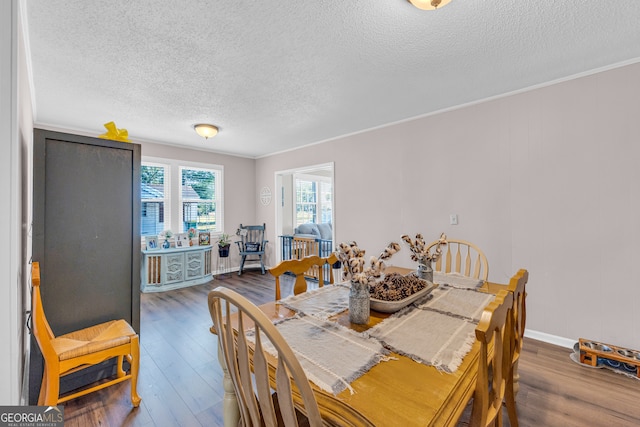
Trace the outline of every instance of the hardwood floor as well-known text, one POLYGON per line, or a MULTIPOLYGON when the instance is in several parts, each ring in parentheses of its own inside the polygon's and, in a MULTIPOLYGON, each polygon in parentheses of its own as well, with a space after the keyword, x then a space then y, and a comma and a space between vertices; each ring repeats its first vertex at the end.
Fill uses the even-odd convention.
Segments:
MULTIPOLYGON (((65 427, 112 426, 222 426, 222 373, 218 363, 216 337, 208 332, 211 322, 207 305, 207 293, 217 286, 227 286, 239 292, 258 304, 274 299, 273 277, 249 270, 239 277, 235 272, 225 279, 216 279, 208 284, 162 293, 141 294, 141 364, 138 387, 142 401, 139 408, 131 407, 129 382, 125 382, 65 403, 65 427)), ((570 350, 526 338, 520 365, 521 378, 518 399, 520 426, 578 426, 640 426, 640 384, 638 380, 603 369, 594 369, 580 366, 569 359, 570 350)), ((283 283, 283 296, 290 292, 291 283, 283 283)), ((388 426, 393 426, 393 418, 390 413, 388 426)), ((509 425, 505 410, 505 424, 509 425)))

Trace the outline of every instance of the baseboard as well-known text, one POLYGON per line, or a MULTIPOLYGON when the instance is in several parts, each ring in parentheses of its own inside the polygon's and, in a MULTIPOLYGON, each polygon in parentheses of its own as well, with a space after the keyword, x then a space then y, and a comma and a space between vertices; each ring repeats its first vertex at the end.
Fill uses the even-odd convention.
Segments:
POLYGON ((572 339, 553 335, 546 333, 533 330, 525 330, 525 337, 548 343, 562 347, 572 349, 575 343, 578 342, 578 339, 572 339))

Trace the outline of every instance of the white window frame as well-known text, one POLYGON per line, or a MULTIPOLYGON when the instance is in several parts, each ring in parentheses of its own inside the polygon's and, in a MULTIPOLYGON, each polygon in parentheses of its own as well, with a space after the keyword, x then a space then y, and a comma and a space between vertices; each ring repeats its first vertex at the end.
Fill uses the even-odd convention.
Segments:
POLYGON ((141 166, 160 167, 164 168, 164 199, 141 199, 141 206, 143 202, 156 202, 160 201, 164 202, 164 218, 165 230, 168 229, 171 223, 171 196, 170 198, 171 168, 169 163, 141 161, 141 166))
MULTIPOLYGON (((182 218, 181 213, 182 199, 181 195, 182 191, 180 168, 197 169, 209 170, 216 173, 216 228, 211 230, 212 236, 218 236, 224 232, 224 166, 215 164, 202 163, 183 161, 171 159, 142 156, 142 165, 149 166, 166 166, 165 173, 168 173, 168 178, 165 177, 165 196, 167 201, 165 203, 165 230, 170 230, 174 233, 187 232, 182 230, 182 218)), ((145 240, 141 237, 141 242, 145 240)))
MULTIPOLYGON (((321 188, 321 183, 332 184, 332 178, 317 175, 303 174, 294 174, 293 179, 293 192, 294 198, 292 218, 293 218, 294 228, 301 224, 297 224, 297 209, 298 205, 297 196, 297 181, 299 180, 312 182, 316 182, 316 222, 320 223, 322 220, 322 208, 323 204, 321 188)), ((328 203, 332 209, 333 208, 333 204, 332 201, 328 203)), ((333 187, 332 189, 332 198, 333 200, 333 187)))
MULTIPOLYGON (((204 202, 211 202, 215 204, 216 220, 215 227, 208 229, 211 233, 217 235, 222 233, 224 229, 222 203, 222 190, 223 186, 222 179, 222 167, 216 168, 209 165, 202 165, 196 166, 192 164, 188 165, 184 164, 180 164, 178 168, 179 204, 179 219, 180 227, 183 222, 182 213, 182 207, 184 202, 192 202, 196 200, 183 197, 182 174, 182 170, 197 170, 211 172, 215 175, 215 191, 213 199, 203 200, 198 200, 204 202)), ((185 232, 188 230, 181 230, 181 232, 185 232)))

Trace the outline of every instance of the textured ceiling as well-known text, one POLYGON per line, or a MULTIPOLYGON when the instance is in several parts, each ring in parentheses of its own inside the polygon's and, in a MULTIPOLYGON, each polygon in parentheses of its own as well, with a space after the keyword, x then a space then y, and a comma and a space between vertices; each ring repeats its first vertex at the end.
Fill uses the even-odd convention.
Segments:
POLYGON ((177 0, 27 0, 26 19, 34 91, 35 125, 97 135, 104 132, 103 123, 114 120, 119 128, 126 128, 133 141, 148 141, 252 157, 258 157, 415 117, 616 64, 640 60, 640 0, 620 0, 608 3, 592 0, 455 0, 438 11, 420 11, 405 0, 325 0, 319 1, 177 0), (220 126, 220 132, 214 139, 204 140, 191 127, 200 121, 220 126))

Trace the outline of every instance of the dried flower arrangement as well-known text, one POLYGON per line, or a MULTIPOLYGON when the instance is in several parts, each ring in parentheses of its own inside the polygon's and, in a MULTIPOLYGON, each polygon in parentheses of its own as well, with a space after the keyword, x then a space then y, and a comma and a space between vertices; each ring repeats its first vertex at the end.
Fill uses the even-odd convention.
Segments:
POLYGON ((416 234, 415 241, 411 239, 408 235, 402 235, 401 238, 409 247, 410 251, 412 252, 411 257, 412 260, 425 265, 428 262, 433 262, 438 260, 442 253, 441 245, 442 246, 447 244, 445 232, 442 232, 433 252, 431 253, 426 245, 422 235, 420 233, 416 234))
POLYGON ((345 267, 347 279, 364 284, 370 283, 380 277, 385 268, 384 260, 388 259, 395 253, 400 250, 400 245, 394 242, 390 243, 377 258, 372 256, 369 261, 369 266, 366 266, 365 255, 365 250, 359 248, 356 242, 344 243, 339 244, 338 258, 345 267))

